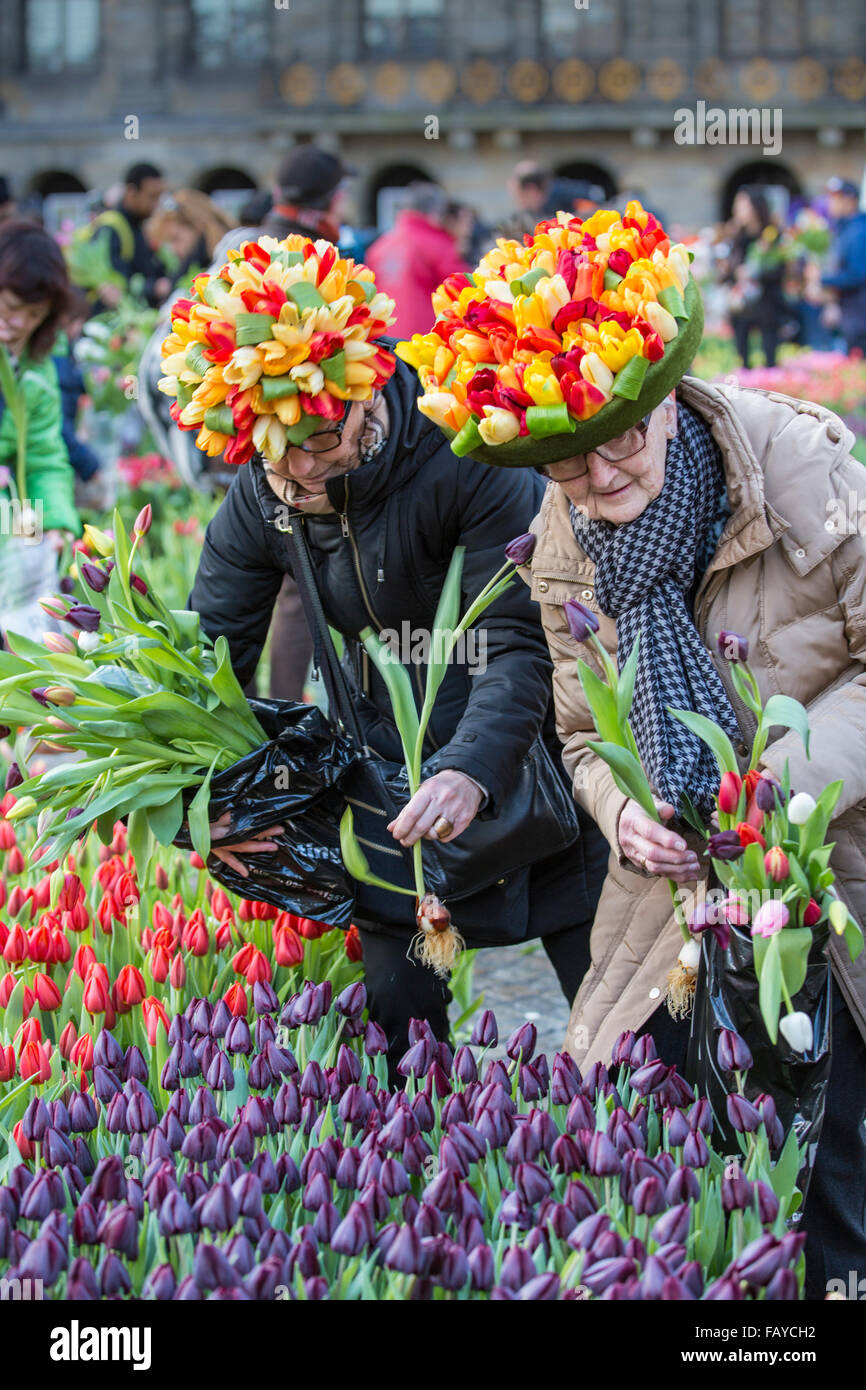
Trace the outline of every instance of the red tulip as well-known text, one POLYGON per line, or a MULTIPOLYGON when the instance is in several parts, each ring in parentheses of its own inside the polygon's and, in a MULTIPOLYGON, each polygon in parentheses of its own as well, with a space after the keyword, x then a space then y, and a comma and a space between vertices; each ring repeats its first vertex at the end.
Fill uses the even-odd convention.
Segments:
POLYGON ((178 953, 172 962, 170 973, 170 983, 173 988, 180 989, 184 986, 186 979, 186 967, 182 956, 178 953))
POLYGON ((223 997, 226 1005, 232 1014, 237 1017, 245 1017, 248 1010, 248 1004, 246 992, 240 983, 236 982, 227 991, 223 997))
POLYGON ((304 957, 304 949, 303 942, 295 931, 288 927, 276 930, 274 934, 275 958, 278 965, 289 967, 294 967, 301 963, 304 957))
POLYGON ((360 936, 356 926, 353 923, 346 934, 345 941, 345 951, 348 959, 354 963, 360 962, 363 958, 363 951, 360 936))
POLYGON ((232 945, 233 920, 227 916, 220 921, 215 933, 215 938, 217 947, 220 951, 226 949, 232 945))
POLYGON ((729 771, 722 775, 718 796, 718 802, 720 811, 726 814, 732 814, 736 812, 743 783, 741 778, 737 773, 729 771))
POLYGON ((252 985, 266 981, 270 982, 272 974, 271 966, 267 956, 261 951, 255 949, 244 973, 248 984, 252 985))
POLYGON ((142 1002, 146 995, 146 986, 144 978, 139 969, 131 964, 126 964, 119 972, 116 983, 118 998, 126 1008, 130 1008, 142 1002))
POLYGON ((71 1060, 73 1048, 78 1039, 77 1030, 74 1022, 70 1020, 61 1033, 58 1043, 58 1047, 61 1054, 66 1060, 71 1060))
POLYGON ((773 882, 780 883, 789 877, 790 869, 789 860, 783 849, 779 846, 774 846, 769 849, 764 857, 764 868, 773 882))
POLYGON ((167 979, 171 965, 171 958, 168 952, 161 946, 155 946, 151 953, 150 968, 153 980, 157 983, 163 984, 167 979))
POLYGON ((167 1035, 169 1026, 167 1015, 160 1001, 153 996, 149 997, 142 1001, 142 1009, 145 1020, 148 1042, 153 1047, 156 1043, 159 1023, 162 1023, 167 1035))
POLYGON ((23 1047, 19 1056, 19 1070, 22 1080, 28 1080, 32 1079, 40 1082, 48 1080, 51 1075, 51 1068, 50 1059, 46 1044, 35 1042, 29 1042, 23 1047))
POLYGON ((229 898, 222 888, 217 887, 214 891, 211 900, 211 910, 215 918, 221 920, 227 912, 234 918, 234 913, 229 898))
POLYGON ((22 1122, 20 1121, 13 1127, 13 1139, 22 1157, 25 1161, 34 1158, 34 1149, 32 1145, 24 1136, 22 1122))
POLYGON ((152 911, 152 921, 154 929, 158 930, 163 928, 170 929, 173 921, 172 914, 163 902, 157 901, 154 905, 152 911))
POLYGON ((84 1007, 91 1016, 107 1012, 110 1003, 109 994, 109 987, 98 965, 92 967, 85 980, 83 1000, 84 1007))
POLYGON ((71 969, 76 973, 84 980, 92 966, 96 963, 96 955, 91 945, 83 944, 77 948, 71 969))
POLYGON ((88 1033, 83 1033, 72 1046, 69 1060, 82 1072, 92 1071, 94 1063, 94 1044, 92 1036, 88 1033))
POLYGON ((10 930, 3 952, 3 958, 11 964, 20 964, 28 959, 28 942, 26 934, 20 924, 15 922, 10 930))
POLYGON ((41 963, 48 962, 52 956, 52 937, 44 918, 39 926, 31 928, 27 935, 28 943, 28 954, 31 961, 35 963, 41 963))
POLYGON ((60 1007, 63 998, 56 983, 47 975, 43 973, 38 973, 34 976, 33 987, 36 1002, 42 1011, 53 1011, 60 1007))
POLYGON ((6 872, 12 876, 18 876, 25 872, 26 864, 21 851, 16 844, 9 852, 6 863, 6 872))
POLYGON ((154 874, 154 880, 156 888, 160 891, 166 891, 169 886, 169 878, 162 864, 157 864, 154 874))
POLYGON ((821 908, 817 902, 811 897, 808 903, 803 910, 802 920, 802 924, 807 927, 813 926, 820 920, 821 914, 821 908))
POLYGON ((64 963, 70 960, 72 952, 70 942, 64 933, 59 928, 51 931, 51 958, 54 963, 64 963))
POLYGON ((741 844, 744 848, 751 843, 758 843, 762 848, 766 849, 766 841, 756 828, 746 822, 740 822, 736 827, 736 832, 739 838, 741 844))
POLYGON ((210 940, 208 928, 198 908, 183 930, 182 939, 183 948, 198 957, 208 954, 210 947, 210 940))
POLYGON ((33 1041, 42 1042, 42 1029, 38 1018, 26 1020, 20 1025, 13 1038, 13 1043, 17 1044, 19 1052, 29 1042, 33 1041))
POLYGON ((191 866, 200 871, 206 870, 206 866, 205 862, 197 852, 193 851, 190 855, 190 862, 191 866))
POLYGON ((317 940, 331 929, 328 925, 317 920, 305 918, 300 918, 298 924, 298 932, 304 938, 308 940, 317 940))
POLYGON ((147 503, 140 511, 134 523, 134 531, 136 535, 145 535, 150 529, 152 522, 152 507, 151 503, 147 503))
POLYGON ((16 1072, 16 1061, 14 1049, 10 1044, 5 1046, 0 1046, 0 1083, 8 1081, 14 1077, 16 1072))
POLYGON ((5 1009, 7 1006, 12 993, 17 983, 16 977, 10 972, 6 972, 0 979, 0 1008, 5 1009))
POLYGON ((252 943, 246 942, 234 956, 231 963, 234 971, 238 974, 245 975, 248 967, 255 953, 256 949, 252 943))

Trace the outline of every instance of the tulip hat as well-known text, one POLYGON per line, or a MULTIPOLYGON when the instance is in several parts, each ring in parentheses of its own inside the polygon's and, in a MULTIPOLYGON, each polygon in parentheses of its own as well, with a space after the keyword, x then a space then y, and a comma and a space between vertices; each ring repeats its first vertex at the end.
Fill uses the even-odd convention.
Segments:
POLYGON ((290 445, 298 445, 326 421, 340 421, 349 403, 367 399, 393 375, 395 356, 377 342, 393 321, 394 301, 377 290, 371 269, 342 256, 329 241, 293 234, 281 241, 267 235, 228 251, 226 261, 216 273, 204 272, 193 279, 189 296, 176 300, 171 309, 171 333, 163 344, 161 390, 174 398, 170 413, 181 429, 198 430, 196 445, 210 456, 222 454, 228 464, 244 464, 258 451, 271 463, 281 459, 290 445))
POLYGON ((545 465, 589 451, 627 431, 660 403, 687 372, 700 343, 703 326, 702 298, 690 272, 691 253, 681 244, 672 243, 659 221, 634 200, 622 212, 601 208, 585 220, 565 211, 541 223, 521 242, 500 238, 471 275, 453 274, 431 296, 436 319, 430 331, 398 344, 396 353, 416 369, 423 389, 418 408, 445 432, 455 453, 502 467, 530 467, 545 465))

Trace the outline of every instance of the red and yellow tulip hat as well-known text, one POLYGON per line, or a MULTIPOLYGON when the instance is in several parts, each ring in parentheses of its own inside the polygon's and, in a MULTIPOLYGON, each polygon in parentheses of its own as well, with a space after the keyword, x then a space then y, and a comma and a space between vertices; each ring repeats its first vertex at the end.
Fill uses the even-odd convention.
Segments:
POLYGON ((341 257, 331 242, 292 234, 281 241, 266 235, 227 252, 226 262, 216 274, 204 272, 193 279, 190 297, 177 300, 171 310, 171 332, 163 344, 161 390, 175 399, 170 412, 181 429, 198 430, 196 444, 211 457, 222 453, 229 464, 244 464, 258 451, 271 463, 280 460, 289 445, 300 443, 326 420, 340 420, 347 402, 367 399, 392 376, 395 357, 376 342, 394 320, 394 301, 376 289, 373 272, 363 264, 341 257))
POLYGON ((431 296, 436 319, 431 330, 398 344, 396 353, 416 369, 423 389, 418 408, 445 432, 455 453, 507 468, 545 465, 589 451, 626 431, 660 403, 685 374, 700 344, 703 326, 701 297, 689 270, 690 252, 670 239, 657 219, 634 200, 622 212, 601 208, 585 220, 566 211, 542 222, 521 242, 500 238, 471 275, 453 274, 431 296))

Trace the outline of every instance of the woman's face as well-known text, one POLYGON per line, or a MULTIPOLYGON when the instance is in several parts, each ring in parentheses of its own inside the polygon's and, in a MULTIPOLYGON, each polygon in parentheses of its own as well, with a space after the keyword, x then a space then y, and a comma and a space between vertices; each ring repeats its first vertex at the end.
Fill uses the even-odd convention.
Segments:
MULTIPOLYGON (((676 404, 671 397, 653 412, 643 447, 628 457, 611 462, 594 451, 585 456, 587 472, 582 476, 557 483, 572 503, 591 520, 603 520, 619 525, 635 520, 661 492, 664 483, 667 442, 676 432, 676 404)), ((550 467, 549 474, 556 483, 557 468, 567 475, 573 465, 571 460, 550 467)))
POLYGON ((358 401, 350 407, 341 438, 337 440, 332 422, 325 422, 306 442, 308 449, 290 447, 281 460, 273 466, 273 471, 295 482, 312 498, 326 495, 326 482, 358 468, 360 461, 359 443, 364 421, 364 408, 358 401), (309 447, 316 436, 320 434, 322 444, 330 443, 332 447, 313 453, 309 447))
POLYGON ((10 351, 16 355, 23 351, 32 336, 50 313, 51 303, 48 299, 29 303, 22 300, 10 289, 2 289, 0 293, 0 342, 10 351))
POLYGON ((199 243, 200 235, 194 228, 183 222, 173 220, 167 224, 164 241, 173 254, 180 262, 184 262, 192 255, 199 243))

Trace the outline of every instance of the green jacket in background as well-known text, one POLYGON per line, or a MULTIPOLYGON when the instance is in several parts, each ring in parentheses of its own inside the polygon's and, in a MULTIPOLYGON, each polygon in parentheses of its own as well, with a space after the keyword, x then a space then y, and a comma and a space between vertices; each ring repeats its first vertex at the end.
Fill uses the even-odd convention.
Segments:
MULTIPOLYGON (((60 390, 54 363, 50 356, 39 362, 31 362, 24 353, 13 370, 20 388, 23 392, 27 415, 27 443, 26 466, 27 498, 31 503, 42 502, 42 526, 45 531, 59 529, 80 535, 81 525, 74 501, 74 474, 62 434, 62 414, 60 390)), ((17 435, 12 412, 4 405, 0 427, 0 466, 8 467, 14 478, 16 469, 17 435)))

